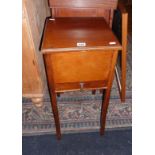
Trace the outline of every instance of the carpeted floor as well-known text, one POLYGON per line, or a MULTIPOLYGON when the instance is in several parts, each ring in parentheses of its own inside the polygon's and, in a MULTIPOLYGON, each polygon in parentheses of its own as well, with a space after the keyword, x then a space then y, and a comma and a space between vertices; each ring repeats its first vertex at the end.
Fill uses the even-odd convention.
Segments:
POLYGON ((73 134, 65 134, 59 142, 54 135, 50 135, 32 136, 24 137, 23 135, 23 144, 22 142, 23 148, 23 155, 131 155, 132 153, 132 130, 130 129, 126 129, 124 130, 120 130, 106 131, 104 136, 100 136, 98 132, 89 133, 73 134))

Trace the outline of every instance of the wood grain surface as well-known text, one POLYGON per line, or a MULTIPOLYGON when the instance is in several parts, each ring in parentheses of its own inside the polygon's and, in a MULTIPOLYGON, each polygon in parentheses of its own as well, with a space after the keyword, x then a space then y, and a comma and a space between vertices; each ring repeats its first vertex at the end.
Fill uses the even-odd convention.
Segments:
POLYGON ((86 43, 86 47, 80 47, 80 51, 81 49, 85 50, 89 48, 100 48, 102 49, 108 47, 108 49, 110 48, 121 49, 121 46, 117 39, 109 27, 104 18, 100 17, 96 18, 82 17, 84 18, 55 18, 55 20, 53 20, 47 19, 46 23, 44 36, 42 46, 42 52, 46 52, 51 51, 49 52, 63 51, 68 50, 66 51, 73 50, 79 50, 79 47, 77 47, 77 43, 83 42, 86 43), (111 41, 112 42, 116 43, 114 45, 110 45, 111 41))
POLYGON ((40 52, 39 51, 40 42, 42 35, 44 25, 46 17, 50 15, 50 11, 46 0, 33 0, 35 1, 27 0, 23 0, 22 17, 22 94, 24 97, 28 97, 32 98, 32 101, 34 101, 34 97, 36 101, 42 101, 42 99, 38 99, 44 96, 43 95, 43 94, 46 87, 46 79, 44 65, 42 56, 40 52))

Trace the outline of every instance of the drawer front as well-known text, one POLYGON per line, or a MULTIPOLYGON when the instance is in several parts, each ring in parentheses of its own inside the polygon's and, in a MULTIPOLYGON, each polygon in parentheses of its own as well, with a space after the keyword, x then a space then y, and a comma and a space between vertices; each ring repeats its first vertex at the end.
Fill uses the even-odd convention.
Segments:
POLYGON ((45 59, 47 72, 49 72, 52 70, 53 75, 54 83, 76 83, 81 82, 100 81, 107 80, 109 75, 113 55, 113 51, 103 51, 100 50, 96 51, 84 51, 64 52, 59 52, 55 53, 45 54, 45 59))
POLYGON ((56 92, 63 92, 70 91, 81 90, 79 91, 87 90, 92 89, 90 90, 95 89, 106 89, 107 87, 107 81, 91 81, 93 82, 89 82, 73 83, 56 83, 55 86, 56 92))

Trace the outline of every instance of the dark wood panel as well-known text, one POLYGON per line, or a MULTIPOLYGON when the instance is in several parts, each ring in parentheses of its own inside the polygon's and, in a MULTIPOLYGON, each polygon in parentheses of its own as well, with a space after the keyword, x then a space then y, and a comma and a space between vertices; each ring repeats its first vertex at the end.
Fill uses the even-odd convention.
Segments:
POLYGON ((62 9, 58 8, 54 8, 55 12, 55 17, 103 17, 105 14, 105 18, 107 13, 109 16, 109 9, 95 8, 60 8, 62 9))
POLYGON ((105 8, 103 7, 116 8, 117 6, 117 1, 119 0, 49 0, 50 7, 54 8, 55 7, 79 7, 88 8, 92 7, 92 8, 96 7, 100 7, 105 8))

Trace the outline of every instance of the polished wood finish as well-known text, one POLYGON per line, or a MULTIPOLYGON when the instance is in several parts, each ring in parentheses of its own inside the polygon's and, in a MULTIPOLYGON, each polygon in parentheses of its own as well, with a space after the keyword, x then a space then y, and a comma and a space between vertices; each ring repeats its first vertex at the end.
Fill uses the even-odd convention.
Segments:
POLYGON ((60 124, 58 111, 56 99, 56 93, 79 90, 81 91, 89 89, 94 90, 98 89, 101 90, 106 89, 105 98, 103 103, 101 115, 101 126, 100 133, 103 134, 105 126, 106 114, 109 102, 110 92, 113 80, 114 74, 114 70, 117 58, 118 50, 121 50, 122 48, 120 44, 116 38, 107 24, 104 18, 82 18, 55 18, 55 20, 47 19, 41 48, 44 58, 46 68, 46 72, 48 80, 49 89, 51 97, 51 103, 55 121, 56 127, 57 138, 60 139, 61 137, 60 124), (76 45, 80 42, 84 42, 86 46, 82 47, 76 45))
POLYGON ((117 7, 117 1, 119 0, 49 0, 49 5, 51 9, 51 13, 52 17, 104 17, 106 21, 110 26, 110 27, 112 26, 113 14, 114 9, 118 8, 117 7))
POLYGON ((42 49, 41 49, 43 53, 54 52, 59 52, 72 51, 79 50, 79 47, 77 47, 77 43, 80 42, 85 42, 87 46, 80 47, 80 50, 84 50, 103 49, 105 50, 110 48, 112 49, 116 49, 120 50, 122 49, 119 42, 105 21, 103 17, 93 18, 89 17, 91 18, 55 18, 54 20, 50 19, 48 19, 45 26, 45 30, 44 37, 42 45, 42 49), (115 44, 110 46, 110 42, 115 42, 115 44))
POLYGON ((47 1, 41 0, 34 1, 30 0, 23 0, 22 19, 22 96, 31 98, 33 103, 38 106, 40 106, 43 104, 42 100, 45 88, 46 88, 46 79, 43 60, 41 53, 39 51, 40 40, 42 35, 42 30, 44 26, 44 22, 46 17, 49 16, 49 10, 48 6, 47 1), (40 8, 42 9, 37 9, 40 8))
POLYGON ((53 75, 55 83, 73 83, 80 82, 99 81, 104 79, 107 80, 109 73, 109 68, 111 67, 111 63, 113 54, 113 51, 108 50, 110 51, 107 52, 100 50, 97 51, 99 52, 93 51, 80 51, 82 50, 75 52, 67 52, 47 54, 48 60, 48 66, 50 69, 53 65, 54 66, 53 71, 53 75), (64 71, 65 67, 67 69, 64 71), (104 58, 104 63, 103 61, 104 58), (87 59, 87 64, 86 62, 87 59))

